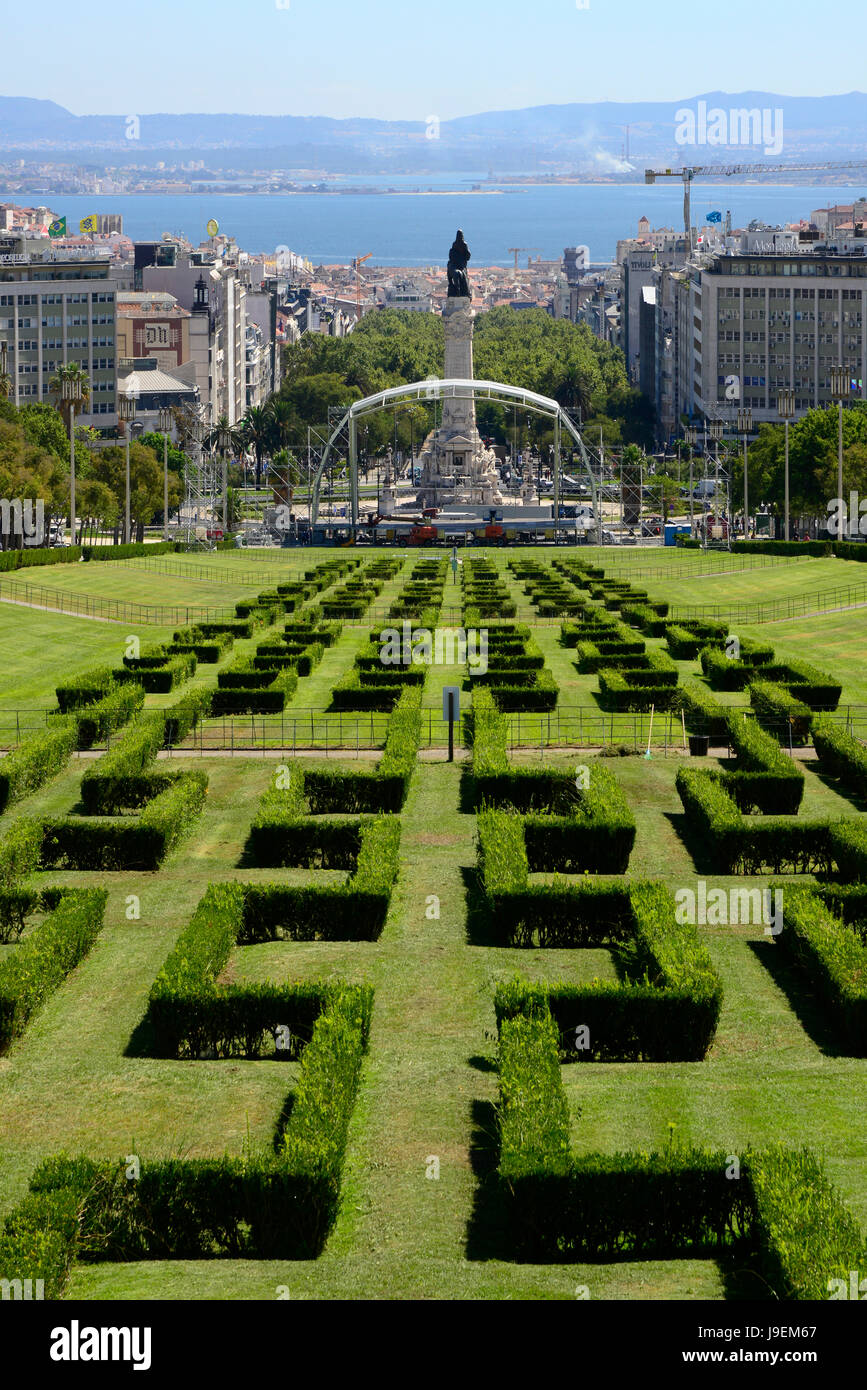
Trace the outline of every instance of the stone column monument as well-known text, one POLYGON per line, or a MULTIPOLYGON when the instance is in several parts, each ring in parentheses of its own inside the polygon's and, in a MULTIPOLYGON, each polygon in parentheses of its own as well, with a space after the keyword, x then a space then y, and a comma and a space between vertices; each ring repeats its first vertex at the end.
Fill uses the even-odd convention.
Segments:
MULTIPOLYGON (((502 500, 498 487, 495 455, 483 445, 476 425, 475 402, 468 388, 466 396, 443 398, 441 426, 426 439, 421 456, 422 474, 417 502, 423 506, 443 506, 452 503, 499 504, 502 500)), ((467 269, 470 253, 460 229, 450 251, 448 265, 448 296, 443 311, 445 338, 444 379, 473 380, 473 313, 467 269)))

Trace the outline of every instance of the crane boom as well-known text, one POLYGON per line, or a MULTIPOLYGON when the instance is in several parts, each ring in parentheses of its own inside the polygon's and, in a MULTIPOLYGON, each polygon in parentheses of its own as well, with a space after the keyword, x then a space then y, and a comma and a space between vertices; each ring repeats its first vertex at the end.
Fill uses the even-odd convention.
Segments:
POLYGON ((842 162, 821 162, 771 165, 766 163, 752 164, 685 166, 678 169, 645 169, 645 184, 654 184, 658 178, 680 178, 684 185, 684 227, 686 240, 692 250, 692 238, 690 192, 691 181, 696 177, 735 177, 741 175, 789 173, 800 172, 840 172, 864 169, 867 165, 867 159, 842 162))

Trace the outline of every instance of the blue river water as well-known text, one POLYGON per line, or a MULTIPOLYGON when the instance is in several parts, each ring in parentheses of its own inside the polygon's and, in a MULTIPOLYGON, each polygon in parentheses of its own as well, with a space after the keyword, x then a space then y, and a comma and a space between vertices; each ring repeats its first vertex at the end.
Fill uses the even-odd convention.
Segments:
MULTIPOLYGON (((636 234, 638 220, 644 213, 653 227, 682 228, 682 188, 679 181, 609 185, 493 185, 474 192, 472 177, 462 174, 391 177, 385 185, 396 192, 275 194, 197 192, 187 195, 107 195, 70 197, 31 193, 15 195, 19 203, 45 202, 76 230, 80 219, 93 212, 122 213, 124 232, 136 240, 158 240, 164 232, 181 232, 195 244, 206 238, 206 224, 211 217, 247 251, 259 254, 283 245, 317 263, 348 263, 355 256, 373 252, 368 264, 420 266, 444 264, 456 228, 463 228, 475 265, 512 263, 509 246, 529 247, 544 259, 560 258, 565 246, 588 245, 592 261, 611 261, 618 239, 636 234)), ((735 228, 757 218, 773 226, 809 216, 813 209, 836 203, 849 204, 867 192, 867 186, 752 185, 695 181, 692 194, 693 223, 701 227, 709 211, 731 212, 735 228)), ((331 187, 371 186, 370 176, 337 180, 331 187)))

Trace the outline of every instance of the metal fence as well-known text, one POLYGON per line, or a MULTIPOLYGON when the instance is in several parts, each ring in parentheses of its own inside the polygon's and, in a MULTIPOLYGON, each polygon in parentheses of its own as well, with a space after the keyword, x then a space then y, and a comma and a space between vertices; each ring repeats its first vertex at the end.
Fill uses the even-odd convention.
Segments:
POLYGON ((759 624, 867 604, 867 581, 825 590, 772 599, 760 604, 737 604, 674 606, 670 609, 669 618, 673 620, 704 618, 732 623, 759 624))
MULTIPOLYGON (((201 722, 175 751, 187 754, 263 752, 271 750, 360 753, 383 749, 389 720, 388 713, 325 712, 309 709, 297 709, 271 715, 240 715, 208 718, 201 722)), ((550 712, 517 712, 508 716, 508 743, 511 750, 627 747, 631 749, 646 748, 675 752, 683 749, 689 738, 679 711, 656 712, 651 726, 651 713, 606 713, 590 705, 563 705, 550 712)), ((44 727, 51 712, 46 709, 0 710, 0 748, 7 749, 44 727)), ((448 727, 438 708, 423 708, 420 746, 423 750, 448 747, 448 727)), ((849 704, 828 712, 831 719, 857 738, 867 743, 867 705, 849 704)), ((460 748, 469 746, 464 715, 455 728, 455 745, 460 748)), ((122 728, 91 751, 102 751, 127 731, 122 728)), ((788 744, 788 725, 773 729, 784 746, 788 744)), ((732 705, 732 709, 752 714, 748 707, 732 705)))
POLYGON ((234 607, 206 607, 194 605, 152 605, 135 603, 99 596, 52 589, 36 584, 3 576, 0 580, 0 600, 41 608, 46 610, 128 624, 166 626, 176 626, 199 622, 232 620, 236 617, 234 607))

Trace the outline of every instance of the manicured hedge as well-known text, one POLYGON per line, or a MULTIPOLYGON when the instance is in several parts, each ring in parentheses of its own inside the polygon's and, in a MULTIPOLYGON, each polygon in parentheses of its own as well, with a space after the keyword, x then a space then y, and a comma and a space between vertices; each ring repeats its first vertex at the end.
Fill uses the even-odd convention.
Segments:
POLYGON ((772 681, 756 680, 749 687, 750 702, 755 711, 757 719, 782 741, 787 740, 790 736, 793 743, 801 745, 807 742, 813 718, 812 712, 808 706, 796 698, 783 686, 772 681))
POLYGON ((867 946, 856 929, 838 918, 812 889, 798 885, 785 885, 783 889, 784 929, 777 938, 778 944, 796 960, 806 974, 810 987, 822 996, 829 1007, 830 1017, 841 1032, 850 1054, 860 1056, 867 1056, 867 946))
MULTIPOLYGON (((291 1031, 290 1055, 297 1057, 333 987, 326 982, 245 984, 218 984, 218 977, 238 943, 277 939, 277 928, 283 926, 283 913, 290 890, 277 885, 224 884, 210 885, 154 982, 149 996, 148 1015, 156 1055, 195 1058, 204 1055, 258 1057, 264 1052, 266 1035, 282 1025, 291 1031)), ((362 1026, 366 1042, 370 1008, 363 1011, 362 1026)))
POLYGON ((219 688, 211 693, 211 714, 216 715, 225 715, 241 713, 281 713, 287 700, 297 688, 298 678, 297 670, 291 666, 277 672, 251 673, 251 679, 256 676, 271 676, 263 688, 248 686, 237 688, 219 688))
MULTIPOLYGON (((690 834, 695 837, 713 871, 721 874, 773 872, 777 873, 814 872, 829 873, 840 858, 835 827, 827 821, 803 821, 794 818, 744 817, 726 787, 723 774, 682 766, 677 772, 676 785, 685 811, 690 834)), ((857 846, 852 849, 853 856, 861 853, 857 846)))
MULTIPOLYGON (((350 670, 334 687, 332 693, 331 709, 335 711, 368 711, 391 712, 405 686, 402 672, 408 668, 386 668, 384 675, 388 683, 363 685, 359 669, 350 670)), ((427 668, 421 668, 422 682, 427 668)))
POLYGON ((166 693, 183 683, 195 673, 197 665, 197 658, 193 651, 166 656, 159 666, 138 666, 126 671, 118 670, 114 671, 114 680, 120 683, 131 681, 138 682, 146 693, 166 693))
POLYGON ((736 772, 724 771, 724 785, 743 814, 758 811, 764 814, 795 815, 801 803, 804 789, 804 774, 798 763, 782 752, 778 742, 757 725, 755 720, 745 718, 741 712, 731 712, 728 717, 729 740, 739 758, 736 772))
POLYGON ((30 793, 61 772, 68 762, 77 744, 77 725, 71 717, 52 717, 44 729, 27 738, 0 761, 0 812, 30 793))
POLYGON ((680 704, 680 692, 677 686, 677 668, 670 672, 651 667, 644 669, 630 668, 619 670, 608 667, 601 668, 598 673, 600 706, 607 711, 628 712, 647 712, 653 707, 658 710, 677 709, 680 704))
POLYGON ((114 683, 112 669, 106 666, 91 669, 56 688, 56 696, 61 713, 66 713, 97 702, 112 691, 114 683))
POLYGON ((28 1021, 90 950, 102 927, 107 894, 103 889, 71 890, 61 898, 55 910, 0 962, 0 1048, 4 1048, 24 1030, 28 1021))
POLYGON ((193 653, 198 661, 204 664, 214 664, 220 661, 225 652, 233 646, 234 637, 228 632, 216 633, 207 638, 201 627, 193 626, 177 630, 173 635, 173 641, 167 646, 170 653, 193 653))
POLYGON ((143 1160, 136 1183, 127 1180, 126 1165, 58 1155, 43 1162, 32 1176, 30 1192, 7 1219, 0 1243, 0 1272, 15 1270, 22 1277, 43 1278, 46 1298, 60 1298, 73 1259, 85 1261, 207 1258, 314 1259, 321 1251, 338 1212, 348 1129, 357 1093, 372 1003, 369 987, 338 987, 323 996, 306 1046, 286 1128, 276 1149, 240 1158, 143 1160))
POLYGON ((791 1150, 777 1145, 742 1153, 739 1182, 731 1180, 731 1154, 672 1145, 665 1153, 570 1154, 570 1116, 558 1069, 558 1031, 541 999, 527 1000, 527 1010, 503 1019, 500 1031, 500 1150, 497 1181, 514 1257, 535 1263, 684 1257, 736 1249, 739 1268, 753 1269, 776 1299, 811 1300, 828 1299, 835 1278, 848 1290, 851 1270, 863 1266, 864 1240, 856 1224, 809 1149, 791 1150))
POLYGON ((761 1269, 770 1288, 780 1299, 821 1301, 832 1297, 833 1279, 842 1280, 848 1293, 850 1286, 850 1271, 864 1268, 864 1240, 859 1227, 826 1176, 823 1166, 806 1147, 796 1151, 773 1145, 766 1149, 746 1153, 743 1174, 749 1184, 753 1206, 751 1227, 761 1269))
POLYGON ((704 685, 697 681, 687 681, 680 689, 680 700, 687 729, 693 733, 706 734, 715 741, 728 741, 728 719, 730 707, 722 705, 715 699, 704 685))
MULTIPOLYGON (((549 1008, 558 1026, 563 1052, 571 1059, 598 1061, 641 1060, 655 1061, 698 1060, 705 1055, 715 1036, 722 999, 722 984, 694 926, 678 923, 673 900, 663 884, 652 882, 521 888, 517 861, 519 849, 513 840, 498 859, 491 855, 487 867, 504 869, 507 875, 502 890, 494 893, 495 924, 508 945, 613 949, 621 960, 622 981, 536 986, 520 980, 498 987, 495 1000, 498 1022, 515 1014, 549 1008), (585 1046, 575 1049, 575 1029, 582 1024, 590 1030, 585 1046)), ((489 891, 492 875, 485 873, 489 891)))
POLYGON ((75 719, 77 723, 77 745, 79 749, 86 749, 105 738, 112 732, 126 724, 143 707, 145 694, 142 685, 137 682, 116 687, 102 698, 75 712, 75 719))
POLYGON ((421 689, 417 686, 404 689, 393 707, 388 723, 383 757, 375 767, 360 765, 342 769, 329 764, 306 769, 304 776, 304 792, 311 815, 338 812, 354 814, 369 812, 398 812, 404 804, 415 765, 421 730, 421 689))
POLYGON ((81 802, 86 815, 112 815, 121 810, 135 808, 144 804, 156 794, 151 785, 151 779, 142 778, 142 774, 155 759, 164 742, 165 720, 161 714, 147 716, 123 734, 107 754, 86 769, 81 781, 81 802))
POLYGON ((63 820, 45 821, 42 850, 42 866, 72 868, 82 870, 152 870, 158 868, 168 853, 191 828, 204 803, 207 786, 207 775, 199 769, 174 776, 170 785, 146 805, 139 817, 116 820, 70 817, 63 820))
POLYGON ((819 717, 813 721, 811 733, 822 771, 840 780, 847 789, 860 797, 867 797, 867 750, 861 742, 846 732, 845 728, 826 717, 819 717))
POLYGON ((182 742, 193 728, 211 712, 212 692, 209 688, 200 687, 192 689, 176 703, 165 710, 165 746, 170 748, 182 742))
POLYGON ((16 886, 18 881, 39 869, 43 831, 42 821, 34 818, 21 817, 9 827, 0 842, 0 889, 7 891, 16 886))

